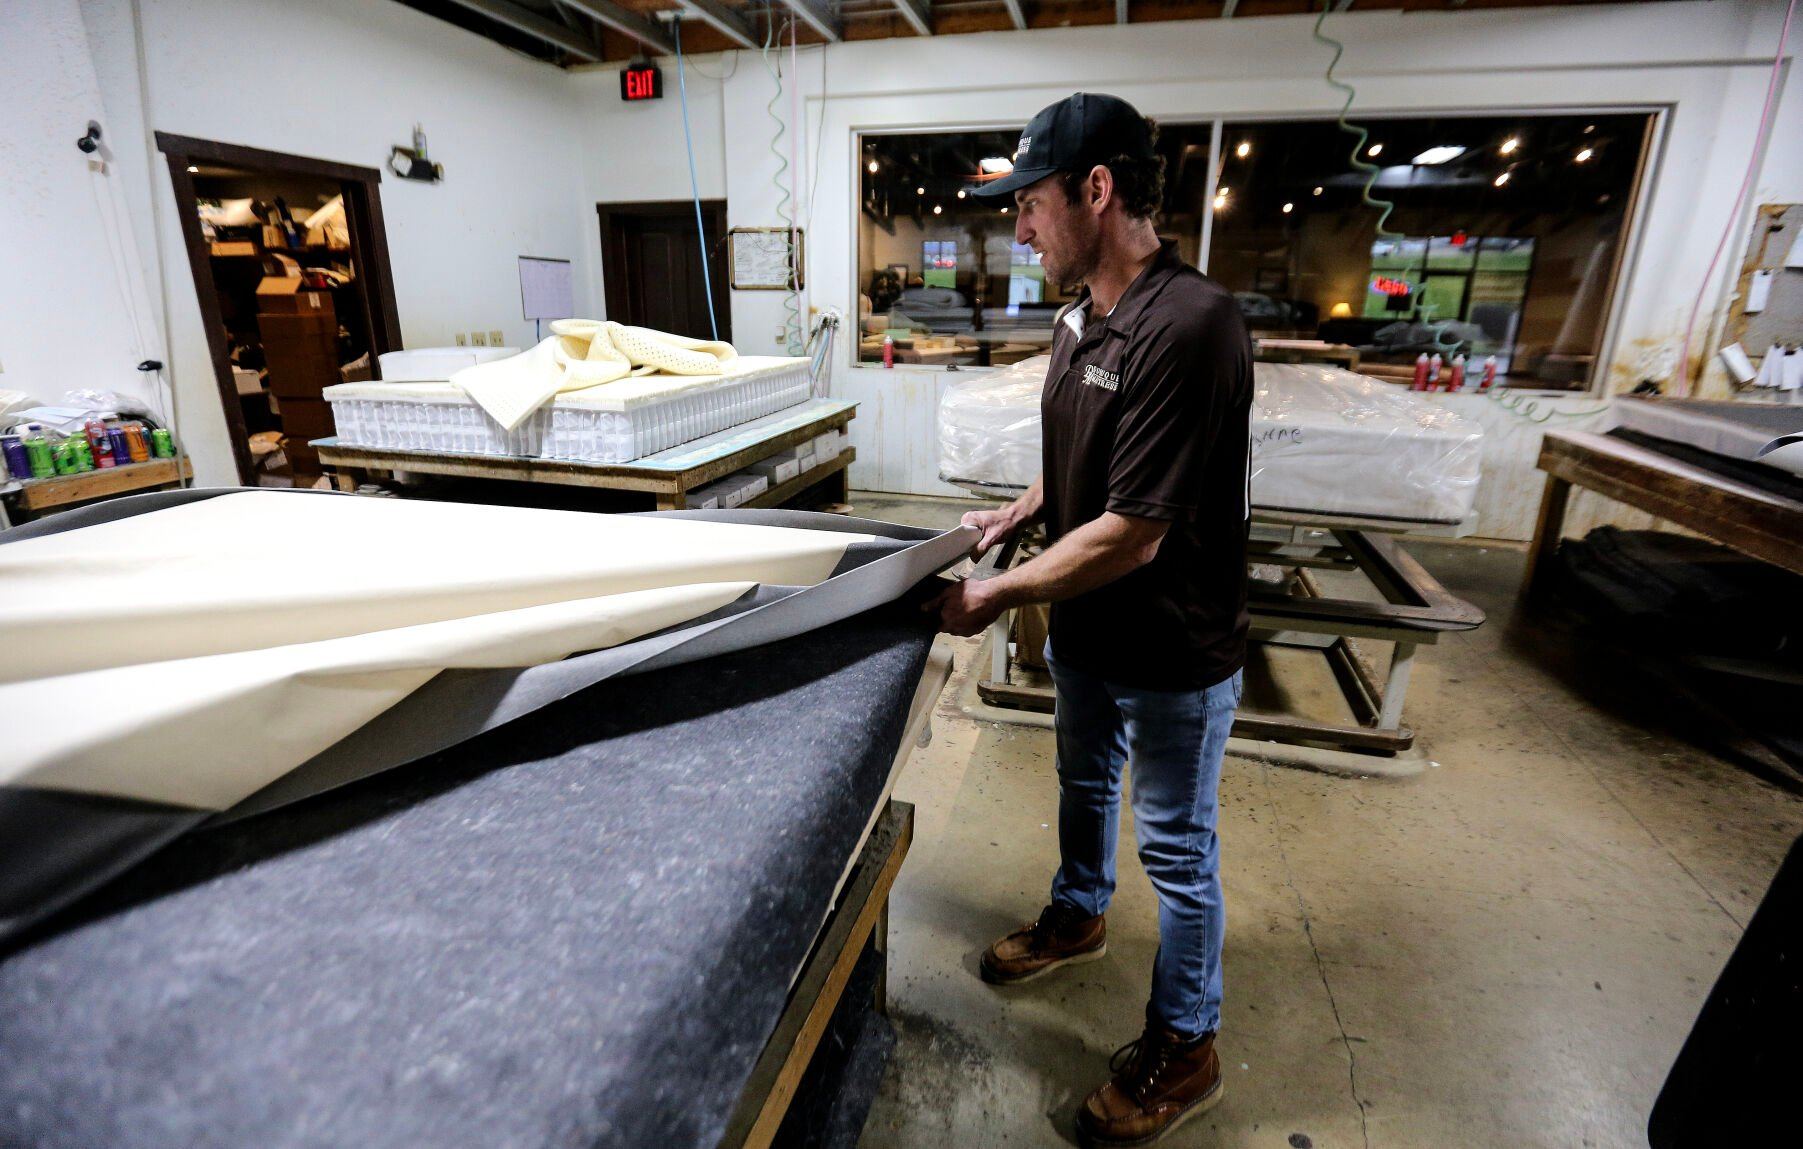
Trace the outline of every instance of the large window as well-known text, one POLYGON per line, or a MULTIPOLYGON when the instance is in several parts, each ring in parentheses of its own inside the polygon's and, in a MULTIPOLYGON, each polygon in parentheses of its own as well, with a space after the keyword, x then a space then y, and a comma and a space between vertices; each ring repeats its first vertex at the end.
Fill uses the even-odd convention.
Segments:
POLYGON ((1347 163, 1355 139, 1330 122, 1224 124, 1207 271, 1236 294, 1255 334, 1319 340, 1356 349, 1362 371, 1381 376, 1407 376, 1419 354, 1468 355, 1475 370, 1493 355, 1503 385, 1583 389, 1595 378, 1649 125, 1648 115, 1472 117, 1370 121, 1362 157, 1379 168, 1369 197, 1393 206, 1380 234, 1381 209, 1366 202, 1365 175, 1347 163))
MULTIPOLYGON (((897 362, 967 366, 1002 366, 1044 352, 1051 344, 1053 315, 1075 296, 1080 285, 1049 283, 1033 251, 1015 243, 1013 205, 975 197, 985 164, 1009 158, 1018 140, 1019 129, 1003 131, 864 136, 859 243, 860 362, 880 362, 885 336, 892 341, 897 362)), ((1172 166, 1198 173, 1205 168, 1212 125, 1166 127, 1161 143, 1172 166)), ((1161 221, 1192 263, 1198 256, 1200 218, 1193 204, 1186 210, 1172 209, 1161 221)))
MULTIPOLYGON (((1215 124, 1161 124, 1159 151, 1166 157, 1166 193, 1158 233, 1233 292, 1256 337, 1319 341, 1340 358, 1357 355, 1361 371, 1401 379, 1424 352, 1470 357, 1474 373, 1494 355, 1501 385, 1582 389, 1595 380, 1651 119, 1645 114, 1430 118, 1370 121, 1362 158, 1379 167, 1367 200, 1365 175, 1348 163, 1354 138, 1331 121, 1223 123, 1214 171, 1209 169, 1215 124)), ((886 335, 899 362, 994 367, 1040 353, 1050 345, 1052 317, 1080 286, 1047 282, 1030 249, 1013 244, 1013 209, 970 193, 1012 153, 1019 130, 863 136, 859 238, 860 361, 880 361, 886 335)))

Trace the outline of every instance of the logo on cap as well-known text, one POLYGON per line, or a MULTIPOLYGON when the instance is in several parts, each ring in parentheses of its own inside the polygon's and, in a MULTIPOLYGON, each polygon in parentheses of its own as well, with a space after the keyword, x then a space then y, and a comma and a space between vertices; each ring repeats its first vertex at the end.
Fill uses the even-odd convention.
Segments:
POLYGON ((1019 141, 1014 158, 1018 159, 1028 153, 1032 140, 1032 136, 1028 135, 1023 135, 1019 141))

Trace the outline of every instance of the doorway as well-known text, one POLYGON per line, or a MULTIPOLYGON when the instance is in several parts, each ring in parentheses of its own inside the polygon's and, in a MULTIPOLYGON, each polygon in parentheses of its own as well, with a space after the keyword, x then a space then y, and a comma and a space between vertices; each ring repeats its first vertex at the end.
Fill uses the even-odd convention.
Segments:
POLYGON ((708 275, 704 277, 700 249, 695 241, 696 211, 693 201, 598 204, 607 316, 614 321, 692 337, 732 340, 726 264, 726 201, 712 200, 700 203, 708 260, 708 275), (710 279, 717 335, 710 335, 707 283, 710 279))
POLYGON ((155 139, 167 162, 240 483, 249 486, 314 486, 322 472, 312 441, 334 434, 324 387, 375 377, 377 356, 402 346, 380 202, 379 170, 157 132, 155 139))

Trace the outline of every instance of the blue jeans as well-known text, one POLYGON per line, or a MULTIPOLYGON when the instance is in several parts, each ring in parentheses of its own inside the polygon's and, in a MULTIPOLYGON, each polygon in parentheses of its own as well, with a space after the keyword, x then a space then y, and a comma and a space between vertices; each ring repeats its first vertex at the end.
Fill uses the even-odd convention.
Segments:
POLYGON ((1123 766, 1132 758, 1132 797, 1139 856, 1159 898, 1159 948, 1154 965, 1148 1018, 1189 1039, 1218 1029, 1223 990, 1222 955, 1225 918, 1219 871, 1217 794, 1225 746, 1242 689, 1242 673, 1200 691, 1162 691, 1124 686, 1057 663, 1049 642, 1045 653, 1056 688, 1057 767, 1060 781, 1059 831, 1061 864, 1052 886, 1052 900, 1093 916, 1106 911, 1117 881, 1115 860, 1123 766))

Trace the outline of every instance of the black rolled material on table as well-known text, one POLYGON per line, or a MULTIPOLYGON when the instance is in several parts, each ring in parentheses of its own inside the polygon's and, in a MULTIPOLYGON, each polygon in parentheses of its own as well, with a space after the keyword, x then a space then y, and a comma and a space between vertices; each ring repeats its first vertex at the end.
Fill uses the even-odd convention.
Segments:
POLYGON ((717 1143, 883 788, 933 635, 914 604, 906 601, 782 642, 591 688, 454 749, 270 814, 191 835, 0 952, 0 1144, 19 1147, 394 1146, 711 1146, 717 1143))

